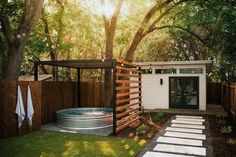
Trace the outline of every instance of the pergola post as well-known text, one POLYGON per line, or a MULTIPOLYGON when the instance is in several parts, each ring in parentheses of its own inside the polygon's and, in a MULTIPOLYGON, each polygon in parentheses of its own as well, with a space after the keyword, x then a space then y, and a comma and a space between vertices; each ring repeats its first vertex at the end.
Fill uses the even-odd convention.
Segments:
MULTIPOLYGON (((141 88, 142 84, 142 82, 141 84, 142 78, 141 73, 138 73, 139 77, 138 79, 139 81, 139 88, 140 86, 139 91, 140 92, 139 95, 140 99, 139 97, 139 102, 142 102, 142 93, 141 95, 142 91, 141 88)), ((142 108, 141 110, 142 104, 142 103, 139 104, 140 109, 139 110, 141 114, 142 108)), ((138 70, 141 71, 141 67, 138 67, 138 70)))
POLYGON ((34 81, 38 81, 38 63, 35 62, 34 65, 34 81))
POLYGON ((115 64, 112 66, 114 66, 112 70, 113 72, 113 96, 112 100, 113 114, 113 135, 116 135, 117 122, 116 113, 116 103, 117 99, 116 94, 117 96, 116 87, 116 72, 117 72, 116 70, 116 62, 114 62, 115 64))
POLYGON ((80 107, 80 68, 77 68, 77 84, 78 82, 77 87, 78 94, 77 95, 78 103, 78 107, 80 107))

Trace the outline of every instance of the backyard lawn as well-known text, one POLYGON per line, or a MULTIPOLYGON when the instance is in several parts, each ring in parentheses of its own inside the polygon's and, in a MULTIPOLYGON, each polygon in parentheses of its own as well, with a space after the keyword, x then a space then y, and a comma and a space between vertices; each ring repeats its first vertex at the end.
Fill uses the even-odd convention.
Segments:
POLYGON ((105 137, 90 135, 79 134, 65 133, 46 131, 39 131, 26 135, 12 138, 4 140, 0 140, 0 157, 31 157, 35 156, 46 157, 46 156, 53 157, 61 157, 59 156, 68 157, 78 156, 87 157, 119 157, 117 156, 124 157, 128 157, 135 156, 143 148, 146 143, 146 140, 138 140, 136 141, 130 138, 110 137, 105 137))

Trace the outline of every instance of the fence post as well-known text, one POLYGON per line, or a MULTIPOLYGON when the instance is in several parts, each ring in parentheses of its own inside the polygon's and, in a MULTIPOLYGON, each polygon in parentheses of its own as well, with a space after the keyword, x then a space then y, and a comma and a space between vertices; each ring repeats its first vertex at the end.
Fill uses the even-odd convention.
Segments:
POLYGON ((78 103, 78 107, 80 107, 80 70, 78 67, 77 72, 77 83, 78 81, 77 88, 78 91, 77 95, 78 103))
POLYGON ((38 81, 38 63, 34 62, 34 81, 38 81))

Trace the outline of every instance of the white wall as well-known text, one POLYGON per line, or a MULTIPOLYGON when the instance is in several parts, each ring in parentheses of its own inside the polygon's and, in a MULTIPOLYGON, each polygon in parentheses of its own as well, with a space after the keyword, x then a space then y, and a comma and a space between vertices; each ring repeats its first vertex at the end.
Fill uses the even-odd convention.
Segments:
MULTIPOLYGON (((169 109, 169 77, 188 76, 197 77, 195 76, 199 77, 199 110, 206 110, 206 66, 204 65, 174 65, 170 66, 151 66, 152 68, 152 74, 142 74, 142 94, 143 98, 142 99, 144 108, 147 109, 169 109), (203 74, 179 74, 179 68, 203 68, 203 74), (177 70, 177 74, 155 74, 155 69, 161 69, 161 68, 165 69, 166 68, 176 68, 177 70), (164 84, 160 85, 160 81, 161 77, 163 79, 163 83, 164 84)), ((149 70, 150 66, 146 66, 147 70, 148 68, 149 70)), ((142 67, 145 68, 145 66, 142 67)))

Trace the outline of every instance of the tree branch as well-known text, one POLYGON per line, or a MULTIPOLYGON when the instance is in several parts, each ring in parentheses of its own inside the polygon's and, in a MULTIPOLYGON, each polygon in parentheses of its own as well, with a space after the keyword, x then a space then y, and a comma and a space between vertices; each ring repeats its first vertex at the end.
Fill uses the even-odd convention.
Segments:
POLYGON ((10 24, 9 19, 4 13, 0 12, 0 20, 2 28, 2 31, 7 41, 7 42, 9 45, 13 43, 12 42, 14 41, 14 36, 11 30, 11 28, 10 24))
POLYGON ((148 33, 150 33, 156 30, 159 30, 169 28, 175 28, 180 29, 192 35, 193 36, 206 46, 210 49, 215 51, 214 48, 213 48, 209 45, 199 36, 195 33, 186 28, 180 27, 182 26, 170 25, 164 25, 166 26, 156 27, 155 27, 149 30, 148 33))
POLYGON ((110 29, 115 29, 118 17, 120 13, 124 0, 119 0, 119 1, 115 9, 115 11, 111 19, 111 23, 110 26, 113 27, 115 27, 110 29))
POLYGON ((17 33, 21 34, 22 33, 26 34, 23 36, 26 38, 28 38, 28 37, 32 31, 33 28, 34 30, 34 25, 38 19, 41 14, 41 12, 43 5, 44 0, 26 0, 25 3, 25 8, 20 25, 19 25, 17 33))
POLYGON ((160 10, 165 7, 174 0, 166 0, 166 1, 162 3, 159 5, 158 4, 158 3, 151 8, 148 12, 144 18, 143 22, 141 23, 144 25, 148 23, 149 21, 158 10, 160 10))
MULTIPOLYGON (((109 19, 103 14, 102 13, 102 18, 104 22, 105 28, 105 30, 109 29, 109 19)), ((104 5, 105 4, 104 0, 100 0, 101 5, 104 5)))
POLYGON ((188 0, 181 0, 175 3, 173 4, 175 5, 173 5, 168 8, 162 13, 161 14, 158 18, 155 18, 157 19, 153 21, 153 23, 149 26, 148 30, 143 33, 143 36, 147 35, 149 32, 149 30, 153 29, 161 20, 162 18, 169 14, 171 10, 175 8, 177 6, 186 1, 188 0))

